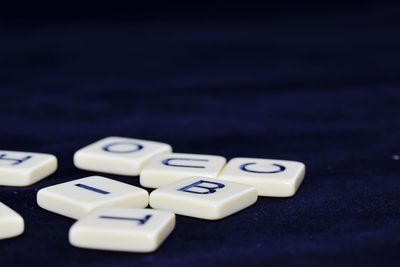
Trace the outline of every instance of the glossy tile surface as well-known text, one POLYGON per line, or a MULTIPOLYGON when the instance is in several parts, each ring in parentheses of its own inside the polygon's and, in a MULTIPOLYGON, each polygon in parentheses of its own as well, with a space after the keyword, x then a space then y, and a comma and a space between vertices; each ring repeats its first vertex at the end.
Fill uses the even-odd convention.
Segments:
POLYGON ((71 228, 69 232, 69 240, 72 245, 82 248, 119 251, 134 252, 151 252, 157 249, 173 230, 175 226, 175 216, 172 212, 148 209, 110 208, 101 208, 93 211, 75 223, 71 228))
POLYGON ((155 209, 166 210, 182 215, 204 219, 213 220, 221 219, 248 207, 256 202, 257 198, 257 192, 254 187, 246 185, 204 177, 190 177, 169 185, 154 190, 150 195, 150 206, 155 209))
POLYGON ((38 153, 14 151, 10 151, 0 150, 0 185, 7 186, 29 186, 45 178, 55 172, 58 164, 55 155, 38 153))
POLYGON ((260 196, 280 197, 289 197, 295 194, 303 180, 305 173, 305 166, 302 162, 270 159, 246 158, 235 158, 229 161, 218 177, 221 180, 230 181, 254 186, 257 190, 260 196))
POLYGON ((4 239, 14 237, 20 235, 24 232, 24 220, 20 215, 10 208, 4 204, 0 202, 0 239, 4 239))
POLYGON ((226 163, 226 158, 219 156, 195 154, 172 153, 170 154, 165 154, 154 156, 144 167, 140 174, 140 184, 145 187, 156 188, 175 182, 181 179, 193 176, 199 176, 212 178, 216 178, 226 163))
POLYGON ((74 156, 74 163, 76 167, 85 170, 129 176, 134 176, 139 175, 144 164, 152 157, 159 154, 172 152, 172 149, 170 145, 164 143, 121 137, 107 137, 85 147, 77 151, 74 156))
POLYGON ((148 206, 148 192, 144 189, 104 177, 96 176, 84 178, 44 188, 37 193, 37 204, 44 209, 69 217, 76 219, 80 218, 95 208, 102 207, 119 207, 142 208, 148 206))

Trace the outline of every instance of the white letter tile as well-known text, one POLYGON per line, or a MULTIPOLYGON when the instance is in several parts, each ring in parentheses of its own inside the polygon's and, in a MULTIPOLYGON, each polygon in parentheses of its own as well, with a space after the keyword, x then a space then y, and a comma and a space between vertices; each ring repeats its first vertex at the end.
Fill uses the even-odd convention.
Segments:
POLYGON ((93 211, 75 223, 71 228, 69 234, 70 243, 74 246, 82 248, 106 250, 132 252, 151 252, 157 249, 173 230, 175 225, 175 216, 172 212, 147 209, 109 208, 100 208, 93 211))
POLYGON ((75 166, 81 169, 86 170, 120 175, 133 176, 139 175, 144 164, 153 156, 164 153, 169 153, 173 150, 170 145, 164 143, 119 137, 107 137, 77 151, 74 156, 74 162, 75 166))
POLYGON ((56 171, 57 167, 57 160, 55 156, 48 154, 26 152, 8 151, 0 151, 0 185, 7 186, 29 186, 43 179, 56 171))
POLYGON ((182 215, 211 220, 215 220, 223 218, 239 211, 255 203, 257 199, 257 192, 255 188, 247 185, 213 179, 206 177, 190 177, 169 185, 154 190, 150 195, 150 206, 155 209, 166 210, 182 215))
POLYGON ((172 183, 187 177, 196 176, 216 178, 226 163, 226 159, 224 157, 218 156, 195 154, 183 154, 174 153, 170 154, 164 154, 155 156, 145 165, 140 174, 140 184, 145 187, 156 188, 172 183))
POLYGON ((289 197, 294 195, 302 182, 305 174, 305 165, 300 162, 269 159, 245 158, 235 158, 230 160, 218 177, 218 179, 251 185, 256 188, 260 196, 281 197, 289 197))
POLYGON ((76 180, 56 185, 41 189, 37 194, 37 204, 44 209, 72 218, 76 219, 80 218, 95 208, 100 207, 120 207, 143 208, 148 206, 148 192, 141 188, 103 177, 97 176, 92 176, 85 178, 76 180))
POLYGON ((20 235, 24 232, 24 221, 22 217, 12 209, 0 202, 0 239, 4 239, 14 237, 20 235))

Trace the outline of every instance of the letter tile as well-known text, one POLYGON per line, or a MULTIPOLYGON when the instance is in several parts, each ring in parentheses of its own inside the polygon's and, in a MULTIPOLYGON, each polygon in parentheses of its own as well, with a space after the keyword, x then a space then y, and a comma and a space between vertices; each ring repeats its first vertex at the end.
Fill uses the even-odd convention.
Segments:
POLYGON ((157 249, 170 234, 175 226, 175 214, 167 211, 163 211, 148 209, 110 208, 98 208, 93 211, 75 223, 71 228, 69 232, 69 237, 70 243, 74 246, 82 248, 131 252, 151 252, 157 249))
POLYGON ((154 190, 150 195, 150 206, 155 209, 166 210, 182 215, 211 220, 218 220, 244 209, 255 203, 257 199, 257 192, 255 188, 251 186, 204 177, 190 177, 154 190))
POLYGON ((55 172, 57 168, 57 160, 55 156, 48 154, 26 152, 8 151, 0 150, 0 185, 7 186, 29 186, 39 181, 55 172))
POLYGON ((4 239, 14 237, 20 235, 24 232, 24 221, 22 217, 17 213, 13 210, 4 204, 0 202, 0 239, 4 239))
POLYGON ((164 154, 155 156, 145 165, 140 174, 140 184, 145 187, 156 188, 175 182, 181 179, 193 176, 199 176, 212 178, 216 178, 226 163, 226 159, 224 157, 218 156, 195 154, 183 154, 174 153, 170 154, 164 154))
POLYGON ((76 219, 80 218, 95 208, 100 207, 119 207, 142 208, 147 207, 149 196, 147 191, 141 188, 103 177, 97 176, 84 178, 56 185, 41 189, 37 194, 37 204, 44 209, 72 218, 76 219))
POLYGON ((92 171, 129 176, 134 176, 138 175, 146 162, 152 157, 159 154, 169 153, 173 150, 170 145, 164 143, 119 137, 107 137, 77 151, 74 156, 74 163, 77 168, 92 171))
POLYGON ((245 158, 235 158, 230 160, 218 177, 220 180, 236 182, 253 186, 257 189, 259 196, 282 197, 289 197, 295 194, 303 180, 305 173, 305 165, 300 162, 269 159, 245 158))

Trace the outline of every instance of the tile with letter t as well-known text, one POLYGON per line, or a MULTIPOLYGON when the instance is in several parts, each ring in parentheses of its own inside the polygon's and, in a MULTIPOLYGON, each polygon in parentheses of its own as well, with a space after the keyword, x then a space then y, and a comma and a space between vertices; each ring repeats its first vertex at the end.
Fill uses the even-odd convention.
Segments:
POLYGON ((41 189, 37 194, 37 204, 44 209, 72 218, 76 219, 80 218, 92 210, 99 207, 119 207, 142 208, 147 207, 149 196, 147 191, 141 188, 103 177, 97 176, 93 176, 55 185, 41 189))
POLYGON ((184 178, 195 176, 199 176, 212 178, 216 178, 226 163, 225 157, 209 155, 172 153, 173 154, 164 154, 155 156, 145 165, 140 174, 140 184, 145 187, 156 188, 172 183, 184 178))
POLYGON ((0 202, 0 239, 4 239, 14 237, 20 235, 24 232, 24 221, 22 217, 12 209, 0 202))
POLYGON ((281 197, 289 197, 295 194, 303 180, 305 173, 305 166, 302 162, 280 160, 268 159, 244 158, 235 158, 229 161, 218 177, 218 179, 251 185, 256 188, 260 196, 281 197))
POLYGON ((135 176, 139 174, 144 164, 153 156, 164 153, 169 153, 173 150, 170 145, 164 143, 119 137, 107 137, 83 148, 77 151, 74 156, 74 163, 76 167, 85 170, 129 176, 135 176))
POLYGON ((72 245, 81 248, 107 250, 131 252, 151 252, 157 249, 170 234, 175 226, 175 216, 172 212, 147 209, 111 208, 100 208, 93 211, 75 223, 71 228, 69 232, 69 240, 72 245))
POLYGON ((55 172, 57 168, 57 160, 55 156, 48 154, 26 152, 8 151, 0 150, 0 185, 5 186, 29 186, 39 181, 55 172))
POLYGON ((244 209, 255 203, 257 199, 257 192, 255 188, 251 186, 213 179, 206 177, 190 177, 171 184, 154 190, 150 195, 150 206, 155 209, 172 211, 177 214, 198 218, 212 220, 218 220, 244 209))

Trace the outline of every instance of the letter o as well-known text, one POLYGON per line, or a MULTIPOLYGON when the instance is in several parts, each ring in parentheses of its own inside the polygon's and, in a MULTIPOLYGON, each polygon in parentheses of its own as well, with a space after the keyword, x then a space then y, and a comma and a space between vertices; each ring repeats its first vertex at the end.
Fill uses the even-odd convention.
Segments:
POLYGON ((254 162, 250 163, 242 164, 240 167, 240 169, 247 172, 256 173, 261 173, 259 174, 266 173, 277 173, 282 172, 287 168, 282 165, 276 164, 270 164, 278 168, 277 170, 269 171, 259 171, 248 169, 248 166, 257 164, 254 162))
POLYGON ((143 145, 138 144, 129 142, 116 142, 103 146, 103 150, 108 152, 115 153, 131 153, 136 152, 143 149, 143 145), (129 149, 115 149, 116 147, 114 146, 131 146, 133 147, 129 149), (113 148, 114 147, 114 150, 113 148))

